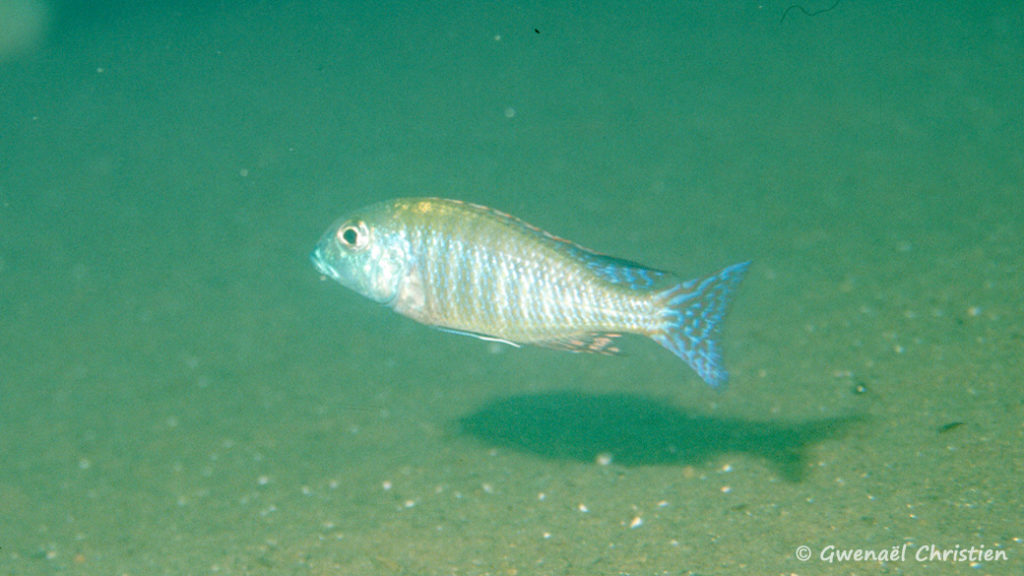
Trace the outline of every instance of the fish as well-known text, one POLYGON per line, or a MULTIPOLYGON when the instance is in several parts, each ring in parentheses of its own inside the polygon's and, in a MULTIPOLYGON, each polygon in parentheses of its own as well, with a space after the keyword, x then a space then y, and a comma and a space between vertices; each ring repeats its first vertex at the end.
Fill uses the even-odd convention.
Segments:
POLYGON ((320 274, 417 322, 451 332, 516 346, 532 345, 578 352, 619 354, 619 339, 624 333, 649 337, 684 361, 711 387, 721 389, 728 382, 718 338, 728 304, 751 262, 736 263, 708 276, 683 281, 669 273, 625 259, 605 255, 556 236, 499 210, 459 200, 423 197, 390 199, 355 211, 335 221, 322 236, 309 257, 320 274))

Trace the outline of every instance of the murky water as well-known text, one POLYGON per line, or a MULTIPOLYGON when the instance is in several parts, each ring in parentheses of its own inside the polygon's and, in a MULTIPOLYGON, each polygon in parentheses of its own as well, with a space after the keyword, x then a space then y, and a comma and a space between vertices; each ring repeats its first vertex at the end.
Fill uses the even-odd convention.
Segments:
POLYGON ((849 1, 786 11, 788 3, 624 5, 516 4, 353 7, 335 2, 79 3, 17 0, 0 29, 0 565, 10 574, 713 574, 1019 574, 1024 556, 1020 480, 1024 472, 1024 299, 1024 107, 1024 8, 1014 2, 871 6, 849 1), (494 206, 594 249, 693 277, 748 258, 754 262, 724 329, 729 389, 713 392, 673 356, 643 339, 628 340, 624 357, 599 357, 509 348, 427 329, 319 278, 306 256, 325 227, 342 211, 403 194, 448 196, 494 206), (905 548, 903 557, 839 562, 837 552, 879 553, 905 548))

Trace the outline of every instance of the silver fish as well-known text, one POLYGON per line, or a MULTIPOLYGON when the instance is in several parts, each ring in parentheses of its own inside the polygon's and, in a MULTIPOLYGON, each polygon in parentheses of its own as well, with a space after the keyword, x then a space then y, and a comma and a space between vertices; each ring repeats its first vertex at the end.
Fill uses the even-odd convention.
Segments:
POLYGON ((401 198, 372 205, 337 220, 325 233, 310 256, 320 274, 421 323, 454 332, 515 345, 530 344, 574 351, 613 354, 620 351, 615 342, 621 334, 630 333, 650 337, 688 363, 712 387, 722 387, 727 379, 716 338, 730 297, 749 266, 749 261, 733 265, 707 277, 680 282, 667 273, 626 260, 602 255, 550 234, 500 211, 462 201, 434 198, 401 198))

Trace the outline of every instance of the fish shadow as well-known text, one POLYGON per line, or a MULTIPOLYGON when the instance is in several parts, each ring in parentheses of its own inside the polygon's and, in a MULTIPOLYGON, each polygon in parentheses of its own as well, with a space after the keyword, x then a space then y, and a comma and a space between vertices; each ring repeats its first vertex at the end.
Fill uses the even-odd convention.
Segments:
POLYGON ((503 446, 553 459, 593 462, 601 455, 609 455, 615 464, 626 466, 677 465, 698 465, 727 453, 741 453, 759 456, 773 463, 783 478, 792 482, 801 481, 808 468, 804 451, 808 446, 837 435, 859 417, 839 417, 795 423, 757 422, 703 415, 683 410, 649 397, 630 394, 609 394, 595 395, 566 391, 514 396, 494 401, 457 421, 460 432, 491 445, 503 446))

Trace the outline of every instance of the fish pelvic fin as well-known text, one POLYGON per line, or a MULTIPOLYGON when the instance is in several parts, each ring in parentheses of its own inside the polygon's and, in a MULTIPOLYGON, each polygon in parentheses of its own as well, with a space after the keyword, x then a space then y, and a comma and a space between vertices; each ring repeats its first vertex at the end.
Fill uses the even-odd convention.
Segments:
POLYGON ((727 373, 722 364, 720 347, 717 341, 721 324, 733 293, 742 279, 751 262, 744 262, 727 267, 708 277, 683 282, 656 294, 655 300, 661 307, 661 324, 650 337, 682 359, 712 388, 723 389, 727 380, 727 373))

